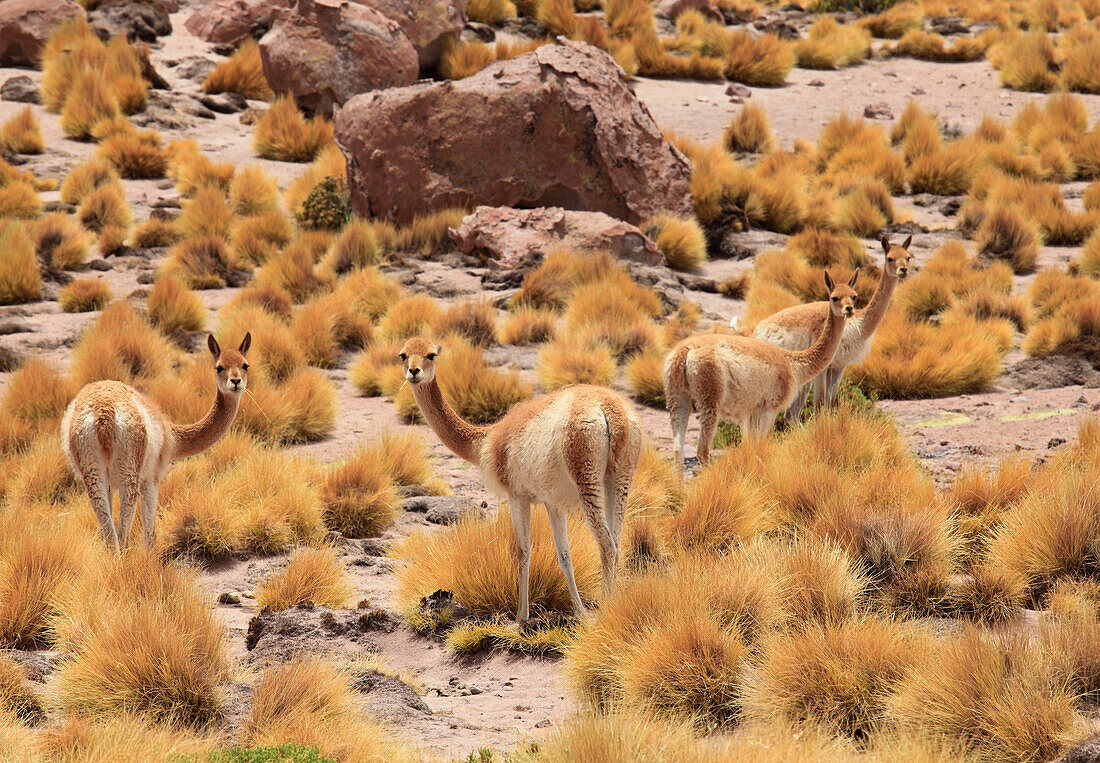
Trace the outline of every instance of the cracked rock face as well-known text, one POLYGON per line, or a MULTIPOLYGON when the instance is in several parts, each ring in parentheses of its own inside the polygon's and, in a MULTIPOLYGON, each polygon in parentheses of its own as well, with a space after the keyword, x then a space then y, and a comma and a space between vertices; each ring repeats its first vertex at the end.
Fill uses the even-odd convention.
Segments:
POLYGON ((336 137, 348 157, 349 186, 356 213, 407 222, 417 215, 452 206, 560 207, 569 210, 600 212, 635 224, 661 210, 689 214, 689 161, 664 138, 648 110, 628 88, 611 56, 584 43, 562 40, 560 45, 545 46, 512 60, 494 63, 475 75, 455 82, 426 83, 355 96, 339 110, 336 120, 336 137))
POLYGON ((41 50, 57 25, 75 16, 84 16, 84 8, 70 0, 3 0, 0 4, 0 67, 37 67, 41 50))
POLYGON ((356 95, 379 88, 399 87, 413 83, 418 76, 419 60, 411 42, 398 25, 371 7, 334 0, 299 0, 294 9, 280 14, 269 32, 259 42, 265 76, 275 93, 292 93, 300 105, 317 113, 331 115, 334 108, 356 95))

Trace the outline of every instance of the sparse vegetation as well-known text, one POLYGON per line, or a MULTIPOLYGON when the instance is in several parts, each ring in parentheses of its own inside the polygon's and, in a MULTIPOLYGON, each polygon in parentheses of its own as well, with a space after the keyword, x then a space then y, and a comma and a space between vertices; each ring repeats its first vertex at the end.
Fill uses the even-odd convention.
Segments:
POLYGON ((111 291, 106 282, 99 278, 84 278, 74 280, 63 288, 58 298, 59 304, 64 311, 74 313, 94 311, 102 309, 111 299, 111 291))
POLYGON ((274 100, 271 106, 255 126, 255 148, 258 156, 279 161, 300 162, 310 162, 317 158, 319 153, 333 142, 333 129, 331 123, 319 117, 307 118, 301 113, 292 98, 281 97, 274 100))

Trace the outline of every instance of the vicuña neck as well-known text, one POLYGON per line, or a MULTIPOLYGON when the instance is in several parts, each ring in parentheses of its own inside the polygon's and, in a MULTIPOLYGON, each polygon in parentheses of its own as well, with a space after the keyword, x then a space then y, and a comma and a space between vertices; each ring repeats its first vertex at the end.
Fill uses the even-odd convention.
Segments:
POLYGON ((474 465, 480 466, 480 455, 482 443, 489 431, 488 427, 477 426, 466 421, 457 414, 446 401, 435 379, 412 386, 412 393, 427 423, 447 448, 460 457, 474 465))
POLYGON ((814 344, 806 350, 789 352, 788 356, 797 379, 796 387, 801 387, 822 372, 831 363, 842 337, 846 318, 837 315, 830 309, 828 315, 828 319, 822 332, 817 338, 814 344))
POLYGON ((226 394, 217 390, 213 405, 204 417, 195 423, 184 425, 171 424, 171 428, 176 440, 175 459, 197 454, 207 449, 224 436, 236 417, 240 399, 239 395, 226 394))
POLYGON ((891 276, 884 270, 875 292, 866 307, 857 313, 860 317, 859 331, 862 338, 870 337, 881 323, 888 309, 893 293, 898 281, 897 276, 891 276))

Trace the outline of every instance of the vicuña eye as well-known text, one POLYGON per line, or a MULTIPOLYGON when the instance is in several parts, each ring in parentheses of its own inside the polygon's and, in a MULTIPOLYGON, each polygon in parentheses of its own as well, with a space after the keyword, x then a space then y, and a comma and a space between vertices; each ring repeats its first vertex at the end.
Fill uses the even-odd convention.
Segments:
POLYGON ((894 262, 894 258, 893 257, 889 257, 887 258, 888 262, 894 262))
POLYGON ((433 353, 426 355, 427 360, 432 361, 436 358, 436 355, 433 353))
POLYGON ((831 298, 833 302, 837 302, 840 300, 836 297, 833 297, 831 298))
POLYGON ((217 366, 216 367, 216 371, 217 373, 221 373, 225 370, 223 366, 219 365, 217 366))
POLYGON ((399 356, 400 360, 403 361, 403 362, 407 360, 407 355, 404 353, 400 353, 399 356))
POLYGON ((242 370, 247 371, 249 367, 250 366, 246 363, 242 365, 242 370))

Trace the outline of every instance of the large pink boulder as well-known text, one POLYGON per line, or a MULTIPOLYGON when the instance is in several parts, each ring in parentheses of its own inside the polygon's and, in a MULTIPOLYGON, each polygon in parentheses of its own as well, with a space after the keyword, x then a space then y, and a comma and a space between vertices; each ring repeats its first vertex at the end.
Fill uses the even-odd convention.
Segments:
POLYGON ((630 91, 616 62, 606 53, 586 44, 559 38, 559 45, 547 45, 513 60, 493 63, 474 76, 453 82, 427 83, 361 95, 349 101, 336 115, 336 136, 348 159, 348 185, 356 213, 407 222, 417 215, 446 207, 486 205, 520 207, 557 206, 572 210, 597 211, 636 223, 663 209, 688 215, 690 166, 686 157, 665 140, 646 107, 630 91))
POLYGON ((449 231, 460 252, 483 256, 504 268, 515 268, 534 253, 545 254, 562 247, 578 251, 607 250, 613 257, 651 265, 665 265, 665 257, 655 244, 636 227, 599 212, 584 212, 565 210, 559 207, 544 207, 523 210, 506 207, 479 206, 462 220, 459 226, 449 231))
POLYGON ((195 36, 210 43, 235 45, 253 33, 261 35, 270 28, 277 12, 293 7, 293 0, 210 0, 189 16, 183 25, 195 36))
POLYGON ((40 52, 56 26, 72 17, 85 15, 83 8, 70 0, 0 0, 0 66, 23 67, 38 67, 40 52))
POLYGON ((431 71, 437 65, 445 43, 450 38, 457 38, 466 24, 465 10, 468 0, 355 0, 374 7, 386 16, 399 24, 417 51, 422 72, 431 71))
POLYGON ((331 116, 334 106, 343 104, 355 95, 377 89, 408 85, 417 79, 419 68, 418 56, 409 39, 395 22, 369 6, 335 0, 299 0, 294 9, 280 14, 272 28, 259 42, 265 76, 275 93, 292 93, 302 107, 331 116))

